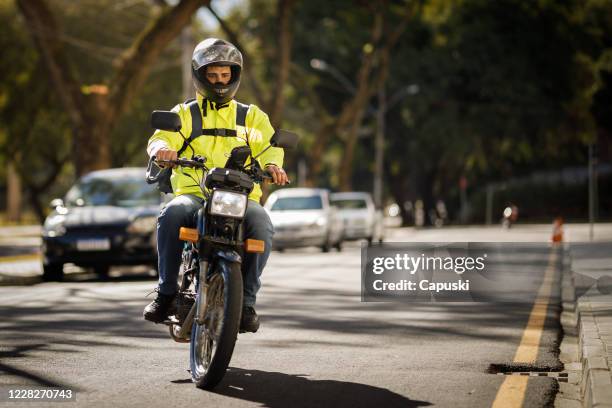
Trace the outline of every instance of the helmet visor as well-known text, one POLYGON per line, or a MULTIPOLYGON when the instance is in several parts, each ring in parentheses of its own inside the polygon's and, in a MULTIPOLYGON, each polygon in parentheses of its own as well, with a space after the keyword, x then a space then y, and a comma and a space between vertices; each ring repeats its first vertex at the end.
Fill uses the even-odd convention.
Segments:
POLYGON ((192 59, 192 65, 193 69, 197 70, 204 66, 212 64, 225 64, 242 66, 242 55, 236 48, 230 45, 222 44, 213 45, 202 47, 197 47, 194 51, 192 59))

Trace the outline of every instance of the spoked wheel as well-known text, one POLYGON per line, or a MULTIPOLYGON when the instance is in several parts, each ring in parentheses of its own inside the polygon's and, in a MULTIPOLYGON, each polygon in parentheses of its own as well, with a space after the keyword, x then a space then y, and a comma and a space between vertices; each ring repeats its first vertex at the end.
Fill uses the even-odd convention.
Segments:
POLYGON ((202 325, 194 321, 191 333, 190 356, 191 373, 193 382, 201 389, 211 389, 219 383, 223 377, 231 359, 240 324, 243 295, 243 285, 240 264, 231 263, 214 274, 208 290, 206 314, 202 325))

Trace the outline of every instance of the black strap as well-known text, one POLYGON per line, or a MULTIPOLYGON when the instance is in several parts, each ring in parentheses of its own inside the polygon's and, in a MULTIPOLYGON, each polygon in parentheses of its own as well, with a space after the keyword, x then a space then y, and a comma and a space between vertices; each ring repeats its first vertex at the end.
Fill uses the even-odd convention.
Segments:
POLYGON ((202 128, 202 117, 198 103, 196 99, 188 101, 187 105, 190 110, 192 121, 192 130, 190 136, 184 142, 182 146, 177 153, 178 158, 181 155, 194 139, 200 136, 199 132, 202 128))
POLYGON ((212 136, 233 137, 237 136, 237 132, 235 129, 215 128, 207 128, 201 130, 201 135, 212 136))
POLYGON ((245 127, 246 123, 246 116, 248 112, 249 107, 250 106, 236 101, 237 105, 236 121, 236 125, 245 127))
MULTIPOLYGON (((189 107, 192 119, 192 130, 190 136, 184 141, 183 145, 177 153, 178 158, 183 153, 193 140, 202 135, 211 136, 236 137, 237 133, 236 129, 212 128, 202 129, 202 117, 199 106, 196 99, 192 99, 187 101, 186 101, 188 108, 189 107)), ((236 126, 246 126, 246 118, 249 107, 248 105, 237 102, 236 121, 236 126)))

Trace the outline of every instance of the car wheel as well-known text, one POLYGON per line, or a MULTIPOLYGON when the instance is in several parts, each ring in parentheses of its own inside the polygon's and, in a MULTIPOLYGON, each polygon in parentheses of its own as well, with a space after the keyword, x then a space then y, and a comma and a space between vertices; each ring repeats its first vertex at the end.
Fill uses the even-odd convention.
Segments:
POLYGON ((330 251, 330 244, 331 243, 327 242, 322 246, 321 247, 322 252, 327 253, 330 251))
POLYGON ((47 265, 43 265, 43 270, 42 281, 62 281, 64 273, 63 268, 63 264, 49 264, 47 265))
POLYGON ((372 246, 373 241, 373 237, 368 237, 367 239, 367 243, 368 247, 372 246))
POLYGON ((342 241, 338 241, 334 246, 335 249, 339 252, 343 251, 342 250, 342 241))

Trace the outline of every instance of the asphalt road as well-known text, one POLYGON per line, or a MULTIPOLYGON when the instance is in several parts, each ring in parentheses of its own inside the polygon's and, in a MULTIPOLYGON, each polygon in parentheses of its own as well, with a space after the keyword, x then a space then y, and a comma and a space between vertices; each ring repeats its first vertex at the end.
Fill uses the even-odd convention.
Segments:
MULTIPOLYGON (((76 402, 66 406, 93 407, 139 407, 198 406, 233 407, 260 406, 273 407, 413 407, 433 405, 443 407, 488 407, 492 405, 506 376, 488 373, 491 365, 511 366, 533 306, 530 302, 513 304, 467 303, 361 303, 360 298, 360 252, 356 245, 339 252, 323 254, 313 250, 274 252, 264 275, 257 309, 263 322, 259 333, 239 335, 230 370, 220 385, 212 393, 196 389, 190 381, 187 344, 174 343, 168 336, 166 327, 145 322, 141 317, 142 309, 151 300, 144 297, 155 287, 155 281, 147 275, 128 275, 105 282, 87 280, 0 288, 0 386, 58 386, 76 390, 76 402)), ((555 280, 536 365, 525 370, 549 369, 557 364, 555 353, 558 340, 558 268, 555 264, 555 280)), ((547 406, 555 396, 556 381, 545 377, 529 377, 523 406, 547 406)), ((534 299, 545 270, 547 253, 542 253, 539 261, 515 258, 509 267, 518 272, 525 271, 534 299)), ((50 406, 45 404, 0 402, 0 406, 50 406)), ((467 233, 465 240, 479 240, 467 233)))

